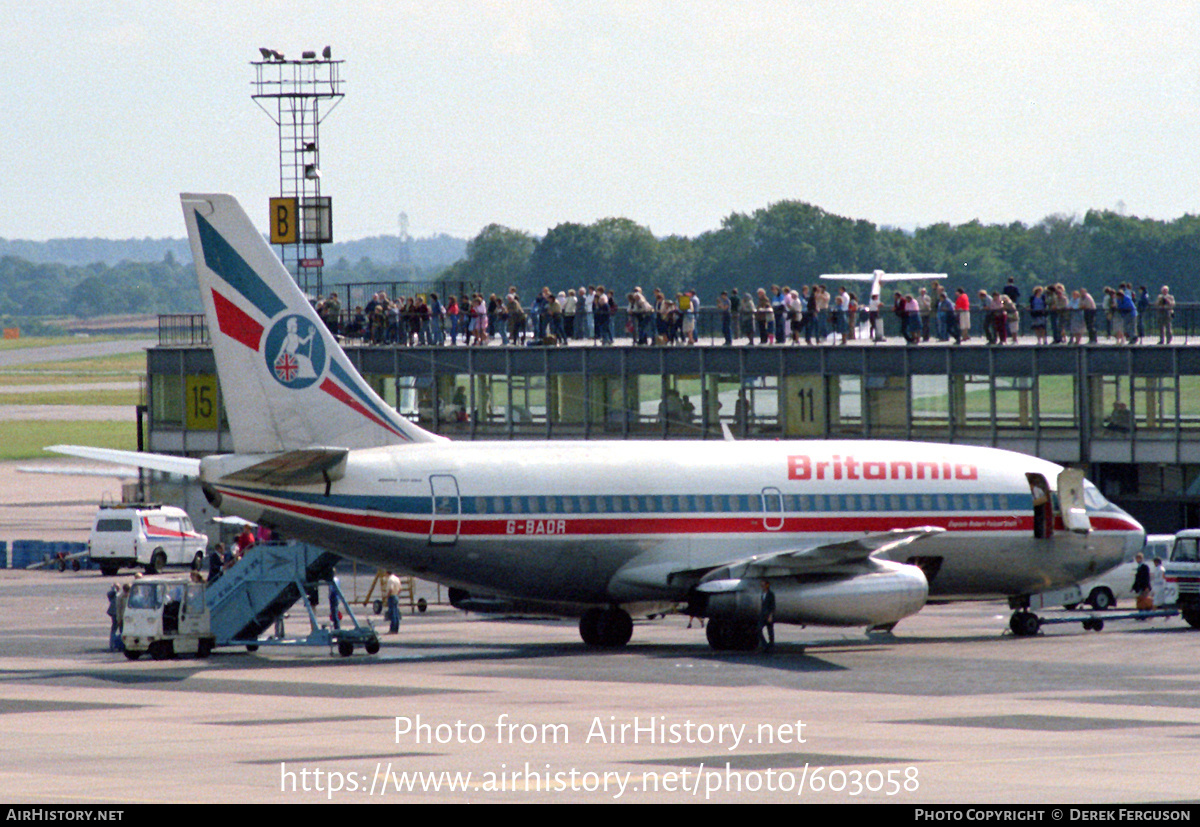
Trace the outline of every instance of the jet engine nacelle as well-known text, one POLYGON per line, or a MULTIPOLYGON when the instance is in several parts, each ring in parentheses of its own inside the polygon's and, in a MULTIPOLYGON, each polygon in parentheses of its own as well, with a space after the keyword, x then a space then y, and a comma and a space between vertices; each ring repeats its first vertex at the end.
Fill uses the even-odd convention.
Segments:
MULTIPOLYGON (((800 576, 773 576, 769 578, 776 602, 775 622, 806 625, 851 626, 888 626, 915 613, 923 607, 928 595, 928 583, 920 569, 914 566, 887 561, 876 561, 879 570, 848 577, 811 579, 800 576)), ((701 613, 706 617, 757 622, 761 603, 760 578, 747 578, 735 589, 708 594, 701 613)))

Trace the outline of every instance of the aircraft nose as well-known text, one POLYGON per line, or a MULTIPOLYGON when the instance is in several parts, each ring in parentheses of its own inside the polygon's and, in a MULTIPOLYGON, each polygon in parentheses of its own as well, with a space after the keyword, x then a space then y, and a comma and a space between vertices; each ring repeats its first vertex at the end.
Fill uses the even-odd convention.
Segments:
POLYGON ((1111 515, 1123 524, 1121 529, 1125 535, 1125 554, 1124 559, 1132 559, 1133 555, 1145 546, 1145 530, 1141 523, 1123 509, 1115 505, 1111 505, 1111 515))

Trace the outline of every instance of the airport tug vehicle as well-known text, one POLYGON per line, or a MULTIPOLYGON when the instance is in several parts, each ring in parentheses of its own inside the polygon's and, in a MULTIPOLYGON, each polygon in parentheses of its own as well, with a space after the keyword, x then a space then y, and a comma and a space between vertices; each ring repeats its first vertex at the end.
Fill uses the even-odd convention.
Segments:
POLYGON ((194 654, 202 658, 207 657, 217 643, 211 629, 210 613, 206 601, 206 583, 192 581, 189 575, 156 575, 139 579, 132 584, 123 615, 122 640, 126 657, 135 660, 147 653, 155 660, 169 659, 178 654, 194 654))
POLYGON ((154 575, 134 581, 123 615, 123 640, 126 657, 134 660, 147 653, 156 660, 168 659, 183 653, 205 658, 215 647, 243 646, 251 652, 262 646, 324 646, 346 658, 359 649, 372 656, 380 651, 380 640, 370 624, 359 623, 339 586, 334 569, 338 556, 304 544, 264 544, 253 545, 244 556, 210 582, 201 582, 197 574, 154 575), (289 611, 300 603, 311 627, 307 635, 286 637, 284 625, 289 611), (331 615, 323 622, 315 610, 319 585, 326 585, 331 615))

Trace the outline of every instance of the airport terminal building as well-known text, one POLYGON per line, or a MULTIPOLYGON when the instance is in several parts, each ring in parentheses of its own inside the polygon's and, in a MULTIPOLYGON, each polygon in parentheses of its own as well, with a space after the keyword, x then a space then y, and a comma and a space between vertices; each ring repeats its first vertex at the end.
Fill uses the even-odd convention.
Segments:
MULTIPOLYGON (((955 347, 950 345, 817 347, 699 345, 692 347, 618 345, 610 347, 346 347, 351 362, 384 400, 422 428, 460 440, 627 439, 680 440, 723 439, 726 426, 736 439, 888 439, 993 446, 1084 467, 1106 496, 1120 503, 1153 532, 1171 532, 1200 523, 1200 350, 1184 345, 1124 347, 1082 346, 955 347)), ((167 317, 160 327, 159 345, 147 351, 148 395, 143 437, 146 451, 197 456, 232 450, 222 395, 202 318, 167 317)))

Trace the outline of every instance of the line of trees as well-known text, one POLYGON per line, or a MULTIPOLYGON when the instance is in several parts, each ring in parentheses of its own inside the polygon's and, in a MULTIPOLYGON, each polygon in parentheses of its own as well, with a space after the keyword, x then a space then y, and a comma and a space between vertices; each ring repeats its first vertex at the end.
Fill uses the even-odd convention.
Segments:
POLYGON ((1170 222, 1131 217, 1110 211, 1090 211, 1084 216, 1050 216, 1035 224, 986 225, 976 221, 960 225, 937 224, 910 232, 838 216, 801 201, 782 201, 748 214, 733 213, 718 228, 693 238, 679 236, 657 237, 647 228, 623 218, 604 219, 588 225, 563 222, 540 237, 499 225, 490 225, 467 243, 466 257, 449 268, 447 277, 480 283, 485 293, 502 291, 514 284, 528 298, 544 285, 556 290, 602 284, 621 294, 635 286, 675 291, 694 287, 709 304, 720 290, 813 283, 822 272, 947 272, 949 285, 965 287, 972 295, 979 289, 999 289, 1011 276, 1027 297, 1036 285, 1060 282, 1070 289, 1084 285, 1097 296, 1104 285, 1147 284, 1152 294, 1167 283, 1179 301, 1200 300, 1200 217, 1188 215, 1170 222))
MULTIPOLYGON (((89 317, 113 315, 203 312, 191 260, 179 261, 169 248, 157 261, 141 260, 148 249, 159 249, 160 243, 154 240, 152 248, 138 248, 136 241, 122 242, 119 249, 135 257, 112 264, 99 261, 86 264, 32 260, 20 255, 7 254, 0 256, 0 316, 7 320, 62 316, 89 317)), ((326 284, 435 280, 446 268, 447 263, 461 257, 465 242, 446 236, 409 241, 403 261, 396 261, 398 240, 393 236, 390 247, 378 238, 333 247, 348 252, 374 250, 385 255, 381 262, 362 255, 353 263, 341 255, 324 269, 326 284)), ((62 242, 25 242, 38 259, 58 251, 69 258, 79 253, 79 249, 62 242)), ((83 250, 96 250, 90 240, 83 250)))
POLYGON ((36 263, 14 256, 0 257, 0 316, 6 319, 53 316, 93 317, 103 315, 142 314, 201 311, 200 297, 194 271, 190 263, 181 266, 169 251, 159 263, 125 262, 112 266, 99 263, 82 266, 72 266, 54 263, 36 263))
MULTIPOLYGON (((539 236, 493 223, 465 244, 465 256, 448 266, 414 256, 407 261, 339 258, 326 267, 326 284, 447 279, 479 283, 486 294, 514 286, 529 299, 543 284, 557 290, 601 284, 622 294, 636 286, 674 291, 695 288, 709 307, 719 291, 736 287, 743 291, 773 285, 813 283, 822 272, 945 272, 952 287, 999 289, 1011 276, 1027 297, 1035 284, 1061 282, 1069 288, 1087 286, 1097 297, 1104 286, 1127 282, 1147 285, 1153 295, 1162 284, 1170 285, 1178 301, 1200 301, 1200 217, 1189 215, 1168 222, 1132 217, 1110 211, 1090 211, 1083 216, 1050 216, 1033 225, 936 224, 909 232, 835 215, 805 202, 782 201, 749 213, 731 213, 718 228, 692 238, 681 236, 656 237, 650 229, 625 218, 608 218, 589 224, 561 223, 539 236)), ((80 265, 36 263, 14 255, 0 256, 0 317, 24 317, 199 312, 201 305, 192 267, 168 250, 159 260, 80 265)), ((452 255, 456 246, 448 236, 429 240, 431 257, 452 255)))

